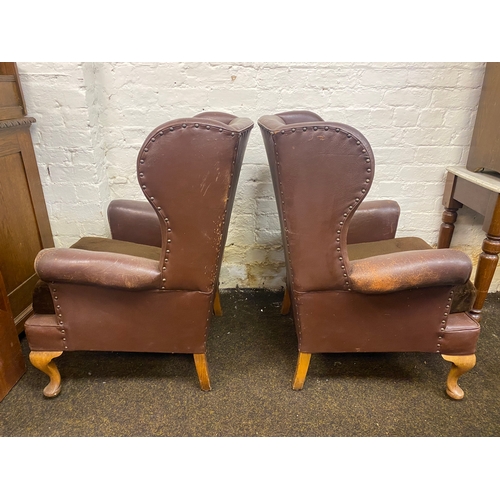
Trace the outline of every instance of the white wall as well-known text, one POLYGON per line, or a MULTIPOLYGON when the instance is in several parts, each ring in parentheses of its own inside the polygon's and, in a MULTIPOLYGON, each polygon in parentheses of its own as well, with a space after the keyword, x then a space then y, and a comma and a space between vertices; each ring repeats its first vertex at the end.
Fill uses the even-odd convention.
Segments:
MULTIPOLYGON (((402 207, 398 236, 417 235, 435 246, 441 221, 445 168, 452 165, 465 165, 484 73, 484 63, 39 63, 18 63, 29 115, 36 118, 32 133, 56 246, 68 246, 84 235, 108 236, 105 214, 109 200, 116 198, 144 199, 135 177, 135 157, 147 134, 156 126, 170 119, 189 116, 207 110, 225 111, 257 121, 261 115, 295 109, 310 109, 326 119, 346 123, 360 130, 372 144, 377 164, 374 184, 368 199, 396 199, 402 207)), ((257 124, 251 135, 243 166, 221 274, 221 287, 262 287, 278 288, 283 285, 284 267, 279 226, 265 152, 257 124)), ((481 217, 465 207, 459 213, 453 244, 468 253, 475 264, 483 237, 481 217)), ((491 291, 500 290, 500 270, 492 283, 491 291)))

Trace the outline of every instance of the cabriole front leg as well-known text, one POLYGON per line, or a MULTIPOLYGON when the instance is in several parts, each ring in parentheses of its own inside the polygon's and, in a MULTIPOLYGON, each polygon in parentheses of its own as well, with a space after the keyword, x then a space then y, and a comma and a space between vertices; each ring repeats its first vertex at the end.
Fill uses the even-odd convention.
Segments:
POLYGON ((55 397, 60 393, 61 387, 61 378, 60 373, 53 359, 62 355, 62 351, 53 352, 35 351, 30 351, 29 358, 33 366, 40 370, 44 373, 49 376, 50 380, 48 385, 44 388, 43 393, 46 397, 55 397))
POLYGON ((443 359, 452 363, 452 366, 448 375, 446 391, 449 397, 456 400, 461 400, 464 396, 464 392, 457 383, 460 376, 469 371, 476 365, 476 358, 475 353, 471 355, 460 356, 448 355, 442 355, 443 359))

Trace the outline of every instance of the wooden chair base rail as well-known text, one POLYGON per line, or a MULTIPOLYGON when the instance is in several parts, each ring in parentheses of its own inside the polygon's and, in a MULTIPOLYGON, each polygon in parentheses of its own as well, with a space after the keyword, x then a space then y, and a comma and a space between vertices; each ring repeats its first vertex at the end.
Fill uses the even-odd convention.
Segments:
MULTIPOLYGON (((49 376, 50 381, 43 391, 44 396, 52 398, 57 396, 61 390, 61 375, 53 359, 62 355, 62 351, 56 352, 30 351, 29 358, 33 366, 40 370, 44 373, 49 376)), ((210 391, 211 387, 206 356, 205 354, 194 354, 194 360, 201 388, 204 391, 210 391)))
POLYGON ((469 371, 476 365, 476 358, 475 353, 471 355, 460 356, 446 355, 442 355, 443 359, 452 363, 452 366, 448 375, 447 381, 446 392, 451 399, 460 400, 464 398, 464 392, 457 383, 460 376, 469 371))
MULTIPOLYGON (((451 399, 460 400, 464 398, 464 392, 457 383, 460 376, 469 371, 476 365, 476 356, 474 355, 457 356, 447 355, 442 355, 443 359, 452 363, 452 365, 447 379, 446 392, 451 399)), ((304 385, 311 358, 311 353, 307 353, 299 352, 295 373, 292 386, 294 390, 301 390, 304 385)))
POLYGON ((49 376, 50 380, 48 385, 44 388, 43 393, 46 397, 55 397, 60 393, 61 387, 61 378, 60 373, 53 359, 62 355, 62 351, 55 352, 31 351, 29 355, 29 359, 33 366, 40 370, 44 373, 49 376))

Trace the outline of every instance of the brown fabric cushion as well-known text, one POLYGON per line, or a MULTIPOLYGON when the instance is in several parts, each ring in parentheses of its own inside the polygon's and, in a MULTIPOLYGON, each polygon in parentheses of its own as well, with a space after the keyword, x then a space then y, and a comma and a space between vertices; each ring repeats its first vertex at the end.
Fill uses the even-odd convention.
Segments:
POLYGON ((432 247, 423 240, 415 237, 406 237, 404 238, 398 238, 365 243, 350 244, 347 246, 349 258, 351 260, 357 260, 374 256, 414 250, 422 250, 431 249, 432 247))
MULTIPOLYGON (((374 256, 406 251, 431 249, 432 247, 423 240, 415 237, 405 237, 366 243, 361 243, 348 245, 348 254, 350 260, 357 260, 374 256)), ((467 312, 471 310, 476 296, 476 289, 470 280, 463 285, 455 286, 451 308, 451 313, 462 312, 467 312)))
POLYGON ((124 241, 98 237, 83 237, 70 247, 73 248, 94 251, 117 253, 145 258, 158 261, 159 262, 161 255, 161 248, 157 247, 124 241))
MULTIPOLYGON (((70 247, 73 248, 94 251, 109 252, 141 257, 159 261, 161 256, 161 248, 123 241, 97 237, 83 237, 70 247)), ((39 280, 35 287, 33 295, 33 309, 35 313, 42 314, 54 314, 54 307, 48 284, 39 280)))

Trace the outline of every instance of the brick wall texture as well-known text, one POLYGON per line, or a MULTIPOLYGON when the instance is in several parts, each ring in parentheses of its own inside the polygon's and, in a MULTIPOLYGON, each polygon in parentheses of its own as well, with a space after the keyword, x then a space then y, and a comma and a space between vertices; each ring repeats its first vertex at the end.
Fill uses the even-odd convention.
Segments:
MULTIPOLYGON (((296 109, 310 109, 327 120, 346 123, 360 130, 371 143, 376 159, 375 181, 367 199, 394 199, 401 205, 401 215, 398 236, 416 235, 436 246, 442 211, 442 199, 446 166, 466 164, 485 67, 484 63, 118 63, 23 63, 18 64, 29 115, 36 118, 32 134, 56 246, 68 246, 84 235, 109 236, 106 215, 107 206, 113 198, 144 199, 135 175, 136 155, 146 136, 153 128, 173 118, 188 117, 203 111, 223 111, 257 120, 261 115, 296 109)), ((244 161, 225 251, 220 286, 280 288, 284 283, 284 262, 278 219, 266 157, 259 129, 256 124, 251 136, 244 161)), ((460 210, 452 246, 466 252, 476 265, 483 237, 481 216, 466 208, 460 210)), ((500 290, 500 272, 496 273, 490 291, 500 290)))

